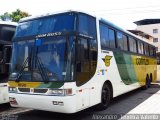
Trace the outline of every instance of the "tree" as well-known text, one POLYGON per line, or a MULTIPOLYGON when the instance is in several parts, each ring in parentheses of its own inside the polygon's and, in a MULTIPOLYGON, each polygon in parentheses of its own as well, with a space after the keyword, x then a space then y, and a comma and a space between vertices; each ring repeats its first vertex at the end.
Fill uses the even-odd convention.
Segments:
POLYGON ((7 12, 2 15, 0 15, 0 19, 3 21, 8 21, 9 20, 15 22, 17 22, 21 19, 25 17, 31 16, 26 12, 19 10, 21 9, 16 9, 18 10, 11 12, 13 13, 9 13, 7 12))
POLYGON ((26 12, 24 12, 19 9, 15 10, 17 11, 12 12, 11 16, 12 20, 12 21, 17 22, 22 18, 29 16, 31 16, 26 12))
POLYGON ((11 14, 10 14, 7 12, 2 15, 0 15, 0 19, 3 21, 7 21, 10 20, 11 22, 12 17, 11 19, 11 14))

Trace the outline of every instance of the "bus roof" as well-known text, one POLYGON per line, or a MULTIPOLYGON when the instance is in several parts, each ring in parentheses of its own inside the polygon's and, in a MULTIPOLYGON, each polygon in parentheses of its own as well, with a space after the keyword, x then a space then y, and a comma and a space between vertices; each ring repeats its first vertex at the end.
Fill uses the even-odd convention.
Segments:
POLYGON ((74 12, 87 14, 94 17, 97 17, 89 13, 81 11, 75 10, 64 10, 66 11, 61 11, 57 12, 49 13, 44 14, 35 16, 31 16, 23 18, 18 22, 21 22, 28 21, 33 19, 46 17, 51 15, 62 14, 60 13, 74 12))
POLYGON ((6 25, 17 26, 17 23, 16 22, 6 21, 0 21, 0 25, 6 25))

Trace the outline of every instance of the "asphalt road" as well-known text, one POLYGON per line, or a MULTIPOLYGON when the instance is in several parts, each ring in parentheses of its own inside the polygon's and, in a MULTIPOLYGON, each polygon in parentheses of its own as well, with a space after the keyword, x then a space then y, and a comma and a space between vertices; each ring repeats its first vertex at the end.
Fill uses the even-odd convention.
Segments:
POLYGON ((158 84, 153 84, 149 89, 145 90, 138 89, 128 93, 115 98, 113 100, 110 106, 106 110, 102 111, 97 111, 94 106, 90 108, 74 114, 66 114, 50 112, 45 111, 35 110, 20 108, 10 108, 10 106, 6 104, 4 105, 0 105, 0 119, 4 120, 4 118, 8 118, 8 120, 90 120, 90 119, 94 120, 96 115, 108 115, 113 114, 111 115, 116 115, 117 119, 120 118, 121 115, 126 114, 134 108, 146 100, 158 91, 160 90, 160 85, 158 84))

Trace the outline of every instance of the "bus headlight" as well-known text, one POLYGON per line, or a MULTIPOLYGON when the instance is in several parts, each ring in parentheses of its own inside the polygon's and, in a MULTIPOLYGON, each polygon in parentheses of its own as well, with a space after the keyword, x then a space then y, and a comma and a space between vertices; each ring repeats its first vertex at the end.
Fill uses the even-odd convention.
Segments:
POLYGON ((50 95, 55 95, 59 96, 70 95, 72 94, 72 89, 50 89, 49 92, 50 95))
POLYGON ((9 87, 8 90, 10 93, 16 93, 17 92, 17 88, 15 87, 9 87))
POLYGON ((50 90, 49 94, 54 95, 60 96, 58 95, 62 96, 61 95, 63 96, 64 94, 64 90, 62 89, 50 89, 50 90))

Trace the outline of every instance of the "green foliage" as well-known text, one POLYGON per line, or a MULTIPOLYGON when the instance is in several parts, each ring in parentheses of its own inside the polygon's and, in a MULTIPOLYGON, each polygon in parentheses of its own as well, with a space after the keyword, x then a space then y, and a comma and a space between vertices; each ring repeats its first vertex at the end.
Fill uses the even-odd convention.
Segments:
POLYGON ((7 12, 2 15, 0 15, 0 19, 4 21, 11 20, 11 14, 10 14, 7 12))
POLYGON ((30 15, 26 12, 24 12, 19 9, 15 10, 17 11, 12 12, 11 16, 12 20, 12 21, 17 22, 22 18, 29 16, 30 15))
POLYGON ((17 22, 21 19, 25 17, 30 16, 27 12, 21 11, 20 9, 16 9, 18 10, 11 12, 13 13, 9 13, 7 12, 2 15, 0 15, 0 17, 3 21, 10 20, 14 22, 17 22))

